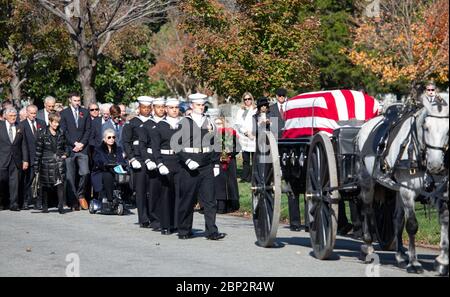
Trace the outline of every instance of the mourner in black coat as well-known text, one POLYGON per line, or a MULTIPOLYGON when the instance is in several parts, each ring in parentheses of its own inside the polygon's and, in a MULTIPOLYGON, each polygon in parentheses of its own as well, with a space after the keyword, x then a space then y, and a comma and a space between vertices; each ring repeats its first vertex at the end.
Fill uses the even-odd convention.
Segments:
POLYGON ((54 113, 49 113, 49 127, 40 133, 36 143, 36 155, 34 161, 34 171, 38 174, 37 178, 41 189, 40 193, 41 195, 43 212, 48 212, 48 200, 51 192, 56 189, 56 193, 58 197, 58 211, 63 214, 64 194, 65 170, 65 160, 68 154, 66 150, 66 140, 62 131, 58 129, 60 118, 60 116, 54 113))
MULTIPOLYGON (((104 133, 104 139, 100 146, 96 147, 94 154, 94 168, 91 177, 94 190, 99 193, 101 192, 105 194, 108 201, 113 201, 114 179, 115 172, 114 174, 113 168, 118 165, 126 166, 126 162, 123 156, 123 151, 115 142, 116 136, 114 130, 108 128, 104 133)), ((103 195, 99 197, 104 197, 103 195)))

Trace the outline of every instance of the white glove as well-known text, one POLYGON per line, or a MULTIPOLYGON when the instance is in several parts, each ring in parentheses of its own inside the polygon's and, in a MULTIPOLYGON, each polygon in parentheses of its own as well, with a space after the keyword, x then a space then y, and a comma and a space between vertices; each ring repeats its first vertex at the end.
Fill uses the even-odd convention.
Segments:
POLYGON ((140 169, 141 167, 141 165, 139 161, 135 160, 134 159, 131 163, 132 168, 136 169, 140 169))
POLYGON ((165 175, 169 174, 169 169, 164 165, 163 165, 159 167, 159 172, 161 175, 165 175))
POLYGON ((150 171, 151 171, 157 168, 157 166, 155 162, 149 160, 149 161, 146 162, 147 169, 150 171))
POLYGON ((216 167, 212 169, 214 170, 213 171, 214 177, 217 177, 220 173, 220 168, 216 167))
POLYGON ((196 162, 191 160, 187 163, 187 165, 190 170, 194 170, 198 168, 199 166, 200 165, 196 162))

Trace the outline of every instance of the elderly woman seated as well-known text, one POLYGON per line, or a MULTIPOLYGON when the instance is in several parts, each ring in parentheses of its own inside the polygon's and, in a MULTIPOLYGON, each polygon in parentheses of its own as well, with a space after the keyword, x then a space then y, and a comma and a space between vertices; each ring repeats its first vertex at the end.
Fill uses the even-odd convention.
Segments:
POLYGON ((113 201, 114 179, 115 174, 113 168, 118 165, 126 166, 126 162, 123 156, 123 151, 116 143, 116 135, 114 129, 106 129, 103 133, 103 139, 101 145, 95 148, 95 151, 93 156, 94 164, 92 180, 94 191, 103 194, 101 197, 106 197, 109 202, 113 201))

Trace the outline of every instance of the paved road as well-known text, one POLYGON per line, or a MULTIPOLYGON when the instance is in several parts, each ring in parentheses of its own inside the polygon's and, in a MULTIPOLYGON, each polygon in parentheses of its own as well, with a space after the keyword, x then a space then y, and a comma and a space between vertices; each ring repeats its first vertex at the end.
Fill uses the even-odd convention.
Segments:
MULTIPOLYGON (((138 228, 136 210, 132 210, 132 214, 120 217, 116 216, 92 215, 85 211, 67 213, 61 216, 56 212, 45 214, 32 210, 18 212, 0 211, 0 276, 65 276, 68 265, 75 266, 76 262, 73 257, 66 263, 66 256, 74 252, 79 258, 80 276, 204 276, 263 277, 286 276, 290 277, 305 276, 365 276, 366 266, 358 260, 359 243, 347 238, 338 238, 332 260, 321 261, 312 257, 308 234, 303 232, 292 232, 283 224, 278 231, 278 248, 261 248, 256 245, 252 222, 247 219, 226 215, 218 215, 217 223, 221 232, 225 232, 229 235, 222 241, 210 241, 202 237, 203 217, 199 214, 195 214, 194 223, 198 236, 189 240, 179 240, 176 235, 162 236, 159 232, 138 228)), ((393 253, 379 252, 381 257, 380 275, 405 277, 410 275, 395 266, 393 253)), ((419 259, 423 264, 426 271, 422 276, 433 276, 432 264, 437 251, 418 249, 419 259)))

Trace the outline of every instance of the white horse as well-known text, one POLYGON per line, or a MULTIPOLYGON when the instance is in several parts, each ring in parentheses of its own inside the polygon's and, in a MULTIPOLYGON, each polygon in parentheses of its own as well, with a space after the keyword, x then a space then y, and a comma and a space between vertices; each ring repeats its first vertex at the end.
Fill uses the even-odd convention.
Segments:
POLYGON ((364 242, 361 248, 362 254, 367 255, 373 253, 372 238, 371 232, 374 221, 372 202, 378 197, 374 197, 375 184, 379 182, 383 184, 382 180, 391 182, 383 185, 393 185, 398 192, 397 199, 397 205, 403 209, 399 212, 401 217, 396 220, 394 226, 397 237, 397 248, 396 259, 399 265, 406 264, 407 257, 403 249, 401 237, 404 222, 406 222, 406 228, 409 238, 409 261, 407 265, 407 272, 422 273, 423 269, 417 258, 415 247, 415 235, 418 229, 418 225, 415 213, 415 200, 424 191, 424 178, 426 174, 432 176, 437 180, 446 175, 447 181, 441 188, 445 190, 440 192, 436 204, 439 210, 441 229, 440 255, 435 259, 436 270, 441 274, 448 274, 448 219, 448 174, 445 163, 448 156, 449 106, 448 98, 435 100, 432 104, 425 99, 423 103, 424 107, 401 123, 400 129, 389 146, 382 160, 374 154, 368 153, 364 146, 372 140, 371 132, 383 120, 382 116, 376 117, 362 126, 357 137, 357 143, 360 153, 360 162, 357 167, 361 190, 360 197, 363 203, 364 224, 363 222, 364 242), (391 173, 385 176, 380 169, 383 165, 391 173), (414 163, 418 164, 418 168, 412 168, 414 163))

